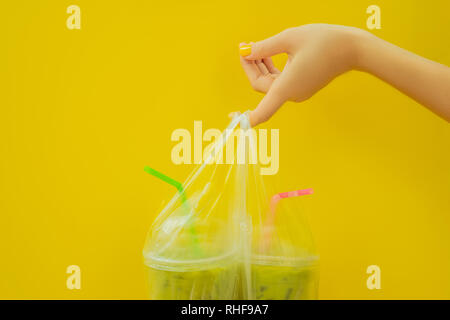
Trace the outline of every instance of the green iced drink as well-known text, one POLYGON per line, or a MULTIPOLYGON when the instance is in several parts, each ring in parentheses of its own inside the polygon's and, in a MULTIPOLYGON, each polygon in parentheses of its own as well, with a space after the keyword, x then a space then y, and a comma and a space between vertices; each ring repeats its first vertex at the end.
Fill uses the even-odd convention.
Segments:
POLYGON ((210 300, 231 299, 235 298, 236 291, 238 283, 238 265, 233 257, 228 257, 228 259, 218 259, 214 261, 207 259, 204 261, 197 261, 193 264, 189 264, 184 265, 181 263, 177 266, 172 264, 164 266, 160 264, 158 265, 146 266, 150 287, 150 298, 156 300, 210 300))
POLYGON ((238 261, 236 249, 231 247, 226 226, 219 220, 211 218, 206 221, 199 221, 194 218, 186 219, 181 211, 179 216, 172 216, 164 221, 149 237, 149 241, 144 249, 144 261, 149 283, 149 295, 151 299, 162 300, 202 300, 233 299, 238 285, 238 261), (191 226, 196 229, 193 235, 191 226))
POLYGON ((318 285, 318 267, 313 265, 307 266, 288 266, 252 263, 252 283, 254 298, 258 300, 304 300, 317 299, 318 285))

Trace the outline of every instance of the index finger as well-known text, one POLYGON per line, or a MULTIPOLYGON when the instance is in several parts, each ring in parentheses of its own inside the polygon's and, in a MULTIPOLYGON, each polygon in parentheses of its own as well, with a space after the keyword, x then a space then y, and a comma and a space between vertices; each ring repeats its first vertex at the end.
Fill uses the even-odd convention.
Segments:
POLYGON ((263 98, 255 109, 251 111, 249 116, 251 128, 270 119, 275 112, 283 105, 286 100, 274 90, 271 89, 263 98))

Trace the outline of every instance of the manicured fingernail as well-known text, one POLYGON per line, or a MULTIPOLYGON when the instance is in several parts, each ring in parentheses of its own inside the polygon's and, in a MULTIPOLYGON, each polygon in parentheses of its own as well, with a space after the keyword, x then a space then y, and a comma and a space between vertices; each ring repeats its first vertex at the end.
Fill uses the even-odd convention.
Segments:
POLYGON ((245 46, 241 46, 239 50, 241 56, 245 57, 246 56, 247 56, 251 54, 251 45, 243 45, 245 46))

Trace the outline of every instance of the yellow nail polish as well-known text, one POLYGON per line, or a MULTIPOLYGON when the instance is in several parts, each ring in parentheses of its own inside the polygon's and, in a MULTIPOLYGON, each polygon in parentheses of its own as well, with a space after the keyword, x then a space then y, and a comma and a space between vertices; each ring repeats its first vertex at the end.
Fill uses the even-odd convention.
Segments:
POLYGON ((247 56, 251 54, 251 45, 243 45, 245 46, 241 46, 239 50, 241 56, 247 56))

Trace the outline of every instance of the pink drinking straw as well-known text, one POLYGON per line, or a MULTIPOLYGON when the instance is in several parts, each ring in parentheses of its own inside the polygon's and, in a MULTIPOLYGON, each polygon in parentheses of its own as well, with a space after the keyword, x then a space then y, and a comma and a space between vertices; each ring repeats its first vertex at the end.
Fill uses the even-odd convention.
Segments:
MULTIPOLYGON (((312 188, 308 188, 308 189, 299 190, 287 192, 284 192, 273 195, 270 201, 270 211, 268 216, 266 220, 266 226, 270 226, 274 224, 275 220, 275 214, 278 203, 281 199, 295 197, 304 195, 308 195, 313 193, 313 189, 312 188)), ((266 249, 272 236, 272 234, 273 230, 270 230, 265 237, 264 246, 266 249)))

